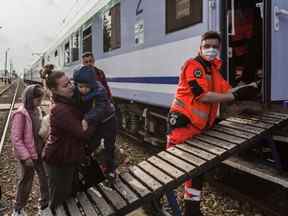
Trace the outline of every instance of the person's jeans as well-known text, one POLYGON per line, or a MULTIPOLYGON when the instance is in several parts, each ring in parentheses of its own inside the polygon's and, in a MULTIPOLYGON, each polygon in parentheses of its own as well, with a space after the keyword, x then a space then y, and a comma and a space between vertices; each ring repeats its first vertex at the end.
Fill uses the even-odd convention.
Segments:
POLYGON ((40 160, 34 160, 33 163, 33 167, 25 166, 24 161, 20 161, 19 163, 21 170, 20 178, 18 179, 16 197, 15 210, 19 210, 25 207, 27 203, 32 187, 32 186, 33 181, 35 170, 37 174, 39 179, 41 197, 40 200, 40 206, 42 210, 48 206, 49 198, 48 181, 46 173, 43 162, 40 160))

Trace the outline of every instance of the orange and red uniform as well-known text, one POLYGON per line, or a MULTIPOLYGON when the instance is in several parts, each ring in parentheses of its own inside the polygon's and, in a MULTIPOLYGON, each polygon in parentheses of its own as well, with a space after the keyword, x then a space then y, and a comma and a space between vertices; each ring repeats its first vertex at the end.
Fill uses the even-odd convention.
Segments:
POLYGON ((231 87, 223 78, 220 72, 222 62, 220 59, 216 59, 209 63, 209 67, 198 61, 204 61, 201 57, 197 57, 197 59, 191 59, 186 62, 183 67, 179 79, 179 81, 174 100, 171 105, 170 112, 177 112, 182 114, 190 120, 189 124, 185 127, 173 128, 168 135, 168 147, 182 143, 186 140, 198 134, 203 130, 212 126, 216 118, 219 105, 219 103, 211 104, 199 102, 199 98, 208 92, 227 93, 231 87), (194 91, 194 87, 191 83, 196 85, 199 89, 194 91))
MULTIPOLYGON (((175 123, 177 119, 173 119, 173 113, 176 113, 176 118, 178 113, 186 118, 187 125, 178 127, 178 126, 172 128, 167 136, 167 148, 173 147, 174 145, 183 143, 185 140, 190 139, 194 136, 200 133, 207 128, 211 127, 216 119, 219 103, 203 103, 198 100, 208 92, 226 93, 232 88, 223 78, 220 72, 222 62, 220 59, 216 59, 210 62, 205 61, 202 57, 198 56, 197 58, 188 60, 184 65, 180 74, 179 81, 174 100, 172 103, 170 110, 168 124, 171 125, 178 125, 175 123)), ((200 202, 201 196, 202 181, 201 177, 193 180, 193 186, 191 180, 185 181, 185 200, 200 202)))

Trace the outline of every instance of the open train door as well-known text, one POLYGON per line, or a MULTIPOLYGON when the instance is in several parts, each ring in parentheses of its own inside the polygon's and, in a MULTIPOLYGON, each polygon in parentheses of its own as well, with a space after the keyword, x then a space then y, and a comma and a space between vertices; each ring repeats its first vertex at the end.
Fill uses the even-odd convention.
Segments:
POLYGON ((264 0, 264 11, 265 15, 264 17, 265 27, 264 49, 265 47, 264 64, 265 74, 264 78, 265 88, 264 97, 266 102, 273 101, 279 101, 288 100, 288 90, 287 86, 288 76, 288 60, 287 56, 288 46, 287 40, 288 36, 288 0, 264 0))

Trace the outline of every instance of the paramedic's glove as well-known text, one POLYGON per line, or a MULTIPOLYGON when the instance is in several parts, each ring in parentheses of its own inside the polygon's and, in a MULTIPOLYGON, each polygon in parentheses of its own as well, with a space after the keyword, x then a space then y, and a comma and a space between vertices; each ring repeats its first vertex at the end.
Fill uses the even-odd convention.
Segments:
POLYGON ((232 93, 235 99, 235 101, 251 100, 256 99, 259 92, 259 89, 257 87, 250 85, 246 85, 248 86, 241 87, 234 91, 232 93))
POLYGON ((86 131, 88 129, 88 125, 87 121, 83 119, 82 122, 81 121, 83 131, 86 131))

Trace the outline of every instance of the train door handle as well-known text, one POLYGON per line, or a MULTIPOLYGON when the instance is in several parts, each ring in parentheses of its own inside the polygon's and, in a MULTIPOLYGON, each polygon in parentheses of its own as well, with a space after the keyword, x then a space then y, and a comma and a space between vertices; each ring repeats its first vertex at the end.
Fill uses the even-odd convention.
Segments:
POLYGON ((260 3, 256 3, 256 7, 259 8, 261 17, 263 20, 264 14, 264 3, 262 2, 258 2, 260 3))
POLYGON ((281 16, 285 16, 288 17, 288 10, 284 9, 281 9, 277 6, 275 6, 274 9, 274 29, 275 31, 279 31, 280 29, 280 18, 281 16))

